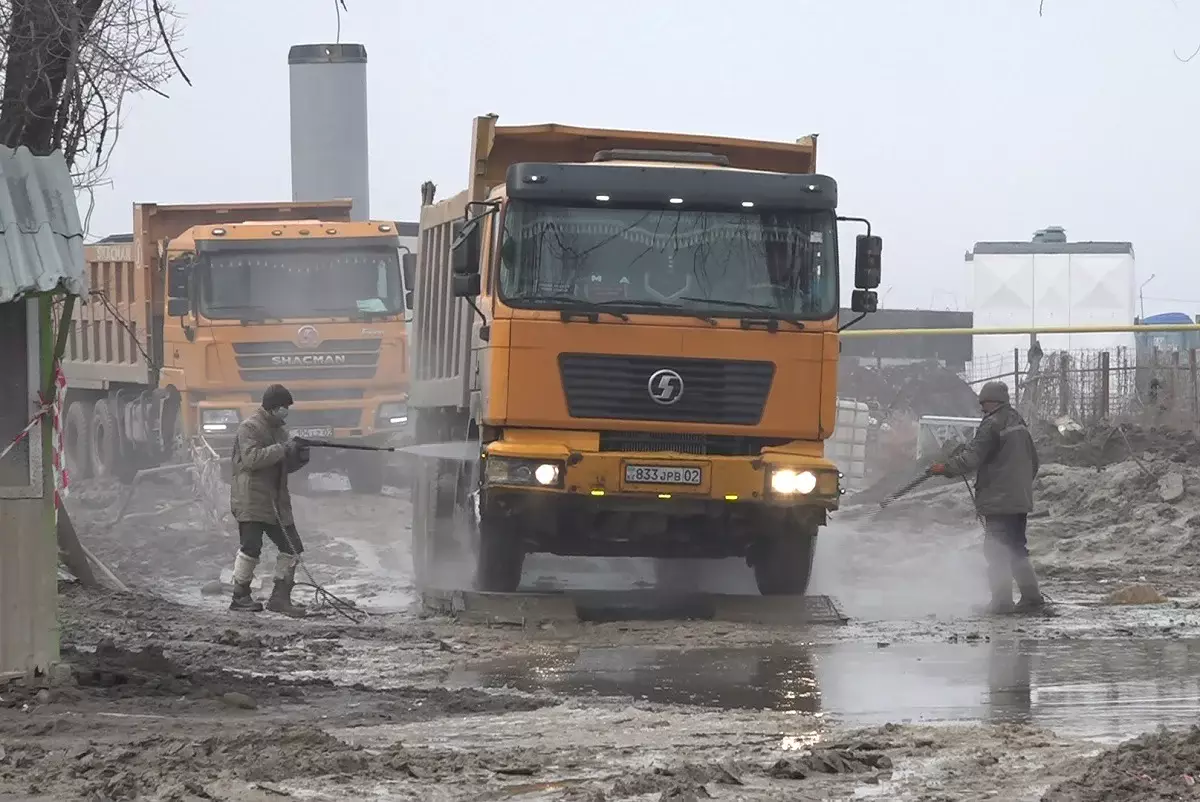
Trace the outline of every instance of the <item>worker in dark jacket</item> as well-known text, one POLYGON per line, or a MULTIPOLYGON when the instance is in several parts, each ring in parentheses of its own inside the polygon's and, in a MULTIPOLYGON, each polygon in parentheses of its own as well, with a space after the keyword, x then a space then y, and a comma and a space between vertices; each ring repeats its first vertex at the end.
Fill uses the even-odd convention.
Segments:
POLYGON ((930 473, 953 477, 976 473, 975 504, 985 526, 984 544, 991 594, 989 609, 992 613, 1032 612, 1043 608, 1044 602, 1028 553, 1026 534, 1027 518, 1033 507, 1032 485, 1039 469, 1039 461, 1032 437, 1024 420, 1010 404, 1007 385, 1001 382, 988 382, 980 391, 979 400, 983 418, 971 443, 944 463, 931 466, 930 473), (1021 595, 1019 603, 1014 605, 1011 591, 1014 578, 1021 595))
POLYGON ((260 558, 264 533, 278 549, 272 593, 266 606, 268 610, 298 617, 305 614, 304 607, 291 602, 299 554, 304 550, 294 522, 287 476, 305 466, 309 460, 309 446, 303 442, 288 438, 284 424, 293 401, 292 395, 284 386, 276 384, 268 387, 264 393, 261 407, 250 417, 240 423, 235 436, 232 457, 231 511, 238 524, 240 544, 234 565, 231 610, 257 612, 264 606, 252 598, 250 587, 260 558))

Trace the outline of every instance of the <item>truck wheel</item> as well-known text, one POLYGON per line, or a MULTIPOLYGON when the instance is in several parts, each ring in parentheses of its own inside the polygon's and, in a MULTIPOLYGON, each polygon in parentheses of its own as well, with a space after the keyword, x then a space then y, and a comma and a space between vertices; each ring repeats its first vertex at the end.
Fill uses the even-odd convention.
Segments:
POLYGON ((815 553, 816 533, 815 528, 762 537, 753 553, 751 565, 760 594, 764 596, 787 595, 804 595, 810 581, 815 553))
POLYGON ((123 457, 117 420, 110 403, 106 398, 95 401, 92 419, 91 458, 93 474, 96 478, 114 478, 126 484, 130 483, 136 473, 136 467, 123 457))
POLYGON ((520 584, 525 556, 524 545, 509 523, 485 518, 479 522, 479 534, 475 581, 476 590, 486 592, 509 593, 516 592, 520 584))
POLYGON ((71 479, 89 479, 93 474, 93 467, 91 457, 91 420, 92 410, 89 402, 82 400, 73 400, 68 405, 63 425, 63 443, 67 468, 71 479))
POLYGON ((378 495, 382 492, 384 484, 384 468, 383 461, 373 455, 363 458, 351 459, 346 466, 346 474, 353 491, 357 493, 371 495, 378 495))

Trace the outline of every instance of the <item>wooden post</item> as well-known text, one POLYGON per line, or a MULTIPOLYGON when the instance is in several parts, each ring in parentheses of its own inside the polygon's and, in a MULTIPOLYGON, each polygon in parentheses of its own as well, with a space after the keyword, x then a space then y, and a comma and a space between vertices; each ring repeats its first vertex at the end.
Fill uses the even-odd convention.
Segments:
POLYGON ((1102 420, 1108 419, 1110 415, 1110 351, 1103 351, 1100 356, 1100 384, 1099 417, 1102 420))

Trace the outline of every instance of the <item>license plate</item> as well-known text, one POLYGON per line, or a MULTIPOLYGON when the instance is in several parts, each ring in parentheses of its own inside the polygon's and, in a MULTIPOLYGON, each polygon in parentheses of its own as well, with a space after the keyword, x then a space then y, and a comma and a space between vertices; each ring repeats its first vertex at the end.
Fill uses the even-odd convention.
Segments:
POLYGON ((290 430, 292 435, 298 437, 312 439, 332 437, 334 433, 333 427, 300 427, 290 430))
POLYGON ((625 465, 625 483, 632 484, 682 485, 699 486, 702 482, 702 469, 697 467, 657 466, 641 465, 625 465))

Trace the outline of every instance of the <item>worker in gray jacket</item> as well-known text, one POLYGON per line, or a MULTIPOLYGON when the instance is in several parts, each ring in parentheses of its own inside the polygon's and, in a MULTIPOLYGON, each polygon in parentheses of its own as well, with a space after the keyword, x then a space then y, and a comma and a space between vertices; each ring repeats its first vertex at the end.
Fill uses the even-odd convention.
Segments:
POLYGON ((930 474, 954 477, 976 473, 975 504, 985 526, 984 545, 991 595, 990 611, 994 613, 1033 612, 1043 608, 1044 602, 1028 553, 1026 533, 1027 518, 1033 507, 1033 482, 1039 470, 1039 460, 1033 440, 1025 421, 1010 404, 1007 385, 1001 382, 987 382, 978 394, 983 417, 972 442, 945 462, 931 466, 930 474), (1014 578, 1021 594, 1019 603, 1014 605, 1011 591, 1014 578))
POLYGON ((276 384, 268 387, 264 393, 261 407, 250 417, 240 423, 235 436, 232 456, 231 511, 238 524, 240 545, 234 562, 232 611, 260 612, 264 606, 252 598, 250 588, 260 557, 265 534, 278 549, 274 575, 274 585, 266 609, 295 617, 305 615, 305 608, 291 601, 296 569, 303 547, 294 520, 287 476, 305 466, 309 460, 309 446, 302 441, 288 438, 284 424, 293 401, 291 393, 282 385, 276 384))

